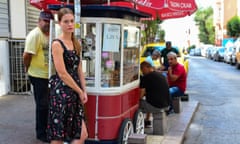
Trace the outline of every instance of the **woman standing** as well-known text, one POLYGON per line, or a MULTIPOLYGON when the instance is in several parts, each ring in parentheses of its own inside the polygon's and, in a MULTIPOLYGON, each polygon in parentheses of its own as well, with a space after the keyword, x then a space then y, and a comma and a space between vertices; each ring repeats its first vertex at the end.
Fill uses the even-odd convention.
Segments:
POLYGON ((48 137, 52 144, 62 144, 64 141, 73 143, 74 144, 83 144, 85 140, 88 136, 86 125, 84 121, 84 110, 83 105, 87 102, 88 98, 86 92, 84 75, 83 75, 81 62, 80 57, 80 44, 74 36, 74 15, 71 9, 65 8, 61 8, 58 13, 58 22, 61 29, 62 33, 58 38, 53 41, 52 46, 52 52, 53 62, 56 70, 56 74, 51 77, 49 82, 50 92, 49 100, 50 102, 49 106, 48 133, 48 137))

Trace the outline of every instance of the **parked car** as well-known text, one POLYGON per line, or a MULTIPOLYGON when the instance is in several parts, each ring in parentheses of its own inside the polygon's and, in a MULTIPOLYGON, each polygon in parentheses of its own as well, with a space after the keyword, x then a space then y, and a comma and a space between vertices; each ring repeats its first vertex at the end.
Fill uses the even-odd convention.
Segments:
POLYGON ((240 38, 236 38, 238 39, 234 42, 234 46, 236 49, 234 50, 236 50, 235 54, 236 58, 236 68, 239 69, 240 69, 240 38))
POLYGON ((235 54, 236 58, 236 68, 239 69, 240 69, 240 45, 236 47, 236 52, 235 54))
POLYGON ((209 59, 213 59, 213 56, 216 50, 216 48, 214 47, 208 47, 206 51, 206 57, 209 59))
POLYGON ((201 56, 201 48, 195 48, 194 51, 194 56, 201 56))
POLYGON ((207 57, 207 49, 210 47, 215 47, 211 44, 204 44, 201 48, 201 56, 206 57, 207 57))
POLYGON ((194 56, 194 55, 195 51, 194 53, 195 49, 190 49, 189 54, 190 56, 194 56))
POLYGON ((216 50, 213 55, 213 60, 216 61, 223 61, 224 59, 224 55, 225 47, 216 47, 216 50))
POLYGON ((232 46, 229 47, 226 47, 224 54, 224 62, 225 62, 232 65, 236 63, 236 51, 235 50, 237 49, 232 46))

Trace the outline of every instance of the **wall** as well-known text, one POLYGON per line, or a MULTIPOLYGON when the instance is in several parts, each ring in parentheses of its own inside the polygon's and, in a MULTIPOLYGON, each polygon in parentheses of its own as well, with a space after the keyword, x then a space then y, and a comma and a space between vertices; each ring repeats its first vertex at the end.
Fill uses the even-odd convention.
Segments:
POLYGON ((224 31, 223 33, 223 37, 225 38, 229 37, 227 35, 227 24, 230 19, 234 16, 237 15, 237 0, 224 0, 224 20, 223 27, 224 31))
POLYGON ((0 51, 1 51, 0 55, 1 59, 0 64, 0 96, 2 96, 6 94, 10 91, 10 81, 9 77, 10 79, 9 62, 9 55, 8 46, 8 42, 4 40, 0 40, 0 51))
POLYGON ((9 7, 10 5, 10 13, 11 29, 11 38, 14 39, 19 39, 25 38, 26 34, 26 19, 25 0, 10 0, 9 7))

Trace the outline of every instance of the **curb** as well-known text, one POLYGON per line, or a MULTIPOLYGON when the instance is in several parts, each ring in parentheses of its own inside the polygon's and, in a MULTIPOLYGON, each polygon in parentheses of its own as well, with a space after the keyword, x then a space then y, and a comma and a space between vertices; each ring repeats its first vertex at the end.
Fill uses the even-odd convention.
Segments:
POLYGON ((182 102, 183 106, 183 108, 182 112, 178 114, 174 114, 173 116, 169 115, 170 128, 169 129, 167 133, 164 137, 161 143, 162 144, 182 144, 185 138, 185 135, 186 133, 199 106, 199 102, 195 101, 190 101, 186 102, 182 102))

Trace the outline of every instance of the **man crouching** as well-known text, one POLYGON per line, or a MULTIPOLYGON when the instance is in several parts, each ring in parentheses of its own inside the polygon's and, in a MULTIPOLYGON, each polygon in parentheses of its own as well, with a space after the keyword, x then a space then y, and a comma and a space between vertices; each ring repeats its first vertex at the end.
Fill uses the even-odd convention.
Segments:
MULTIPOLYGON (((170 103, 169 91, 169 87, 166 78, 160 73, 154 70, 154 69, 149 62, 143 61, 140 66, 143 76, 141 79, 140 84, 140 109, 144 112, 148 113, 152 113, 153 117, 153 134, 163 134, 164 130, 161 130, 159 124, 159 116, 164 115, 165 117, 165 110, 169 108, 168 107, 170 103), (146 97, 145 98, 145 99, 142 98, 146 97)), ((149 122, 150 118, 150 114, 147 114, 146 118, 146 122, 149 122)), ((162 127, 167 127, 165 126, 164 126, 162 127)))

